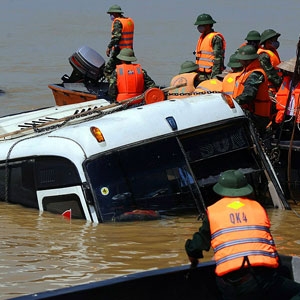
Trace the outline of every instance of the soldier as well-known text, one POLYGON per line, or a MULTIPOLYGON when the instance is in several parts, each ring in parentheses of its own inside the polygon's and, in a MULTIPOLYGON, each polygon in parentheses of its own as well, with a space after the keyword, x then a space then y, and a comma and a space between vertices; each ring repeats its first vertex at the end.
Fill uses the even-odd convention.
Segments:
POLYGON ((249 31, 245 39, 246 43, 245 41, 239 48, 246 45, 251 45, 255 47, 257 51, 260 46, 260 44, 261 36, 259 32, 255 30, 250 30, 252 31, 249 31))
POLYGON ((198 40, 196 50, 194 53, 196 56, 196 63, 198 64, 201 77, 201 81, 214 78, 217 74, 221 74, 225 68, 224 63, 226 44, 225 40, 222 34, 213 30, 213 24, 217 22, 208 14, 202 14, 198 16, 194 25, 197 25, 197 29, 201 34, 198 40))
POLYGON ((131 18, 123 16, 123 11, 119 5, 113 5, 108 9, 107 14, 109 14, 112 21, 111 34, 111 40, 107 47, 106 54, 110 58, 106 65, 104 69, 104 75, 108 78, 111 74, 115 68, 118 62, 117 58, 116 58, 122 48, 128 48, 133 49, 134 26, 134 22, 131 18))
POLYGON ((240 62, 236 57, 236 53, 235 53, 231 55, 228 63, 227 66, 231 68, 231 72, 228 72, 224 77, 222 81, 222 92, 228 95, 232 96, 235 86, 236 82, 236 78, 240 75, 243 69, 243 65, 240 62))
POLYGON ((233 93, 233 97, 245 110, 249 112, 249 115, 261 136, 265 134, 267 126, 272 118, 271 108, 272 102, 269 96, 268 89, 267 75, 260 65, 256 49, 253 46, 247 45, 240 48, 235 57, 240 61, 244 68, 236 80, 236 84, 233 93))
POLYGON ((213 187, 213 191, 222 198, 207 208, 207 213, 199 230, 193 234, 192 238, 186 240, 185 249, 192 267, 197 266, 199 259, 203 258, 203 250, 208 251, 213 247, 216 264, 215 270, 217 285, 224 299, 236 300, 241 299, 254 299, 258 300, 277 299, 283 300, 294 299, 300 299, 300 284, 282 275, 279 268, 280 262, 275 243, 271 233, 271 224, 266 211, 258 202, 253 199, 253 187, 248 183, 245 175, 239 170, 227 170, 220 174, 218 181, 213 187))
MULTIPOLYGON (((155 83, 147 73, 141 66, 140 64, 133 64, 131 63, 137 60, 132 49, 124 48, 120 52, 117 56, 121 63, 117 65, 111 76, 110 75, 108 94, 113 101, 121 102, 126 99, 133 98, 140 95, 149 88, 155 87, 155 83)), ((139 104, 142 100, 142 98, 129 103, 132 104, 139 104)))
POLYGON ((268 78, 268 83, 270 95, 274 96, 278 90, 282 82, 282 75, 279 71, 278 65, 281 61, 279 55, 277 51, 280 45, 278 38, 281 34, 276 32, 272 29, 266 29, 261 35, 260 46, 262 46, 258 49, 259 59, 262 67, 266 73, 268 78))

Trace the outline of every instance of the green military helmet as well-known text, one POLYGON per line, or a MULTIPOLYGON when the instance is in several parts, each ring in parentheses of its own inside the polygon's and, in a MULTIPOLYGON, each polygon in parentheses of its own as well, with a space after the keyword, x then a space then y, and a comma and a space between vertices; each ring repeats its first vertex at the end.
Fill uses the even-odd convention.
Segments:
POLYGON ((245 45, 240 48, 236 54, 236 59, 241 60, 253 60, 257 58, 258 57, 257 50, 251 45, 245 45))
POLYGON ((228 170, 226 171, 221 173, 217 183, 213 186, 213 190, 218 194, 222 196, 237 197, 241 197, 249 195, 253 192, 253 190, 252 186, 247 183, 247 180, 244 174, 239 170, 228 170))
POLYGON ((187 73, 195 71, 197 71, 199 67, 198 64, 197 64, 192 61, 185 61, 185 62, 181 64, 181 66, 179 74, 187 73))
POLYGON ((201 25, 212 24, 216 23, 216 21, 212 19, 212 17, 208 14, 202 14, 198 16, 196 22, 195 21, 194 25, 201 25))
POLYGON ((129 48, 123 48, 117 56, 118 59, 120 60, 134 62, 132 61, 137 61, 137 59, 134 54, 133 50, 129 48))
POLYGON ((233 68, 240 68, 244 66, 240 63, 240 62, 236 57, 236 53, 235 53, 231 55, 229 59, 229 61, 227 65, 228 67, 233 68))
POLYGON ((277 38, 282 34, 278 33, 272 29, 268 29, 264 31, 263 31, 261 35, 260 44, 262 44, 266 41, 274 37, 278 37, 277 38))
POLYGON ((114 13, 123 13, 123 12, 120 6, 118 5, 113 5, 108 9, 107 13, 109 14, 114 13))
POLYGON ((245 39, 245 40, 250 41, 259 41, 261 40, 261 36, 259 32, 255 30, 250 30, 252 31, 249 31, 245 39))

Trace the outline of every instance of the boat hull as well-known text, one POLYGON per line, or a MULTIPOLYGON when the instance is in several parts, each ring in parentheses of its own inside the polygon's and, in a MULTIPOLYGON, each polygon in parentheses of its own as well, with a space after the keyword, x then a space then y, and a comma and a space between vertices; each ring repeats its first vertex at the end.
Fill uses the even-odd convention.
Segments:
POLYGON ((81 92, 70 90, 58 85, 51 85, 51 84, 47 86, 52 90, 56 105, 60 106, 65 105, 79 103, 88 101, 95 100, 97 99, 97 95, 95 95, 88 93, 81 92))
MULTIPOLYGON (((15 298, 16 300, 45 299, 61 299, 65 300, 84 299, 101 299, 144 300, 167 300, 200 299, 211 300, 222 299, 216 284, 214 271, 215 263, 211 261, 199 264, 197 268, 192 269, 188 266, 182 266, 135 273, 111 279, 61 289, 53 291, 43 292, 15 298)), ((282 266, 282 271, 286 276, 300 283, 300 257, 281 256, 282 266)))

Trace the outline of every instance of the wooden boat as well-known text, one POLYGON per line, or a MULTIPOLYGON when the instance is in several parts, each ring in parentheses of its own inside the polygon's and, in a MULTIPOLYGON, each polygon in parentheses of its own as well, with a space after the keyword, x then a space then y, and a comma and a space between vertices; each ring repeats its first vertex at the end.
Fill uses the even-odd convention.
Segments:
MULTIPOLYGON (((101 55, 94 50, 86 46, 82 46, 68 59, 73 69, 71 76, 65 75, 61 78, 63 83, 53 84, 49 84, 48 86, 52 91, 56 105, 60 106, 90 101, 98 99, 105 99, 110 101, 110 97, 108 95, 108 83, 103 74, 104 60, 101 55)), ((167 93, 168 89, 162 86, 158 88, 149 89, 145 94, 145 102, 148 103, 157 102, 157 97, 161 98, 162 91, 167 93)), ((163 99, 166 95, 164 93, 163 99)))
MULTIPOLYGON (((158 300, 197 299, 214 300, 221 299, 216 284, 214 271, 215 267, 215 263, 211 261, 199 264, 197 268, 191 269, 187 265, 136 273, 96 282, 89 283, 56 290, 32 294, 14 298, 16 300, 45 299, 61 299, 65 300, 72 299, 101 299, 146 300, 150 300, 154 298, 158 300)), ((282 270, 286 276, 300 283, 300 257, 290 256, 281 256, 282 266, 282 270)))
POLYGON ((263 206, 284 209, 291 209, 277 176, 254 131, 248 118, 237 104, 220 93, 201 95, 184 99, 163 101, 126 109, 129 103, 119 105, 110 103, 104 99, 26 112, 0 118, 0 200, 15 203, 45 211, 61 214, 67 210, 72 210, 72 217, 85 219, 96 223, 111 221, 145 220, 187 213, 204 213, 207 206, 218 200, 211 187, 217 182, 220 173, 228 169, 240 169, 247 177, 254 187, 254 196, 263 206))
POLYGON ((52 90, 56 105, 60 106, 64 105, 84 102, 88 101, 95 100, 98 98, 98 94, 94 94, 90 93, 90 91, 86 89, 84 83, 76 83, 71 86, 67 84, 62 83, 60 84, 51 84, 47 86, 52 90), (79 91, 79 89, 84 90, 86 90, 86 92, 79 91))
POLYGON ((104 77, 103 72, 105 61, 102 56, 93 49, 87 46, 82 46, 73 53, 69 58, 69 62, 73 69, 73 70, 70 76, 65 74, 62 78, 62 83, 54 84, 49 84, 48 86, 52 91, 55 101, 58 106, 83 102, 94 100, 98 98, 103 98, 108 99, 107 91, 108 89, 108 84, 104 77))

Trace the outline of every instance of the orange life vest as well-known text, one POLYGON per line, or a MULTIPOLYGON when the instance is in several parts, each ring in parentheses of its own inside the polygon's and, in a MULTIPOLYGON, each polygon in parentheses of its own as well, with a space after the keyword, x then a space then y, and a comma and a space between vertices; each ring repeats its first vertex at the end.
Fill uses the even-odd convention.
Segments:
MULTIPOLYGON (((208 207, 208 217, 210 225, 211 237, 211 244, 214 251, 214 256, 216 263, 216 267, 215 271, 218 276, 222 276, 230 272, 240 269, 243 265, 245 257, 247 256, 252 267, 261 266, 276 268, 278 267, 278 255, 273 238, 270 232, 270 222, 265 210, 258 202, 244 198, 232 198, 224 197, 213 205, 208 207)), ((247 267, 247 263, 243 266, 247 267)))
MULTIPOLYGON (((135 97, 142 94, 144 91, 144 75, 140 64, 121 64, 116 66, 118 94, 116 100, 119 102, 123 100, 135 97)), ((130 103, 133 104, 139 103, 143 100, 141 99, 130 103)))
MULTIPOLYGON (((257 52, 258 54, 265 53, 269 56, 270 60, 271 63, 273 67, 277 72, 279 76, 282 76, 282 73, 281 73, 279 68, 277 67, 280 62, 281 62, 278 52, 275 49, 273 53, 273 51, 262 48, 259 48, 257 52)), ((274 94, 276 93, 277 89, 268 79, 268 86, 270 91, 274 94)))
MULTIPOLYGON (((291 77, 289 76, 285 76, 281 85, 281 86, 276 94, 276 105, 277 113, 275 118, 275 122, 277 123, 281 123, 282 122, 284 118, 285 108, 287 104, 287 100, 289 95, 290 89, 291 77)), ((290 104, 292 104, 292 111, 287 110, 287 114, 289 115, 293 115, 297 116, 296 122, 300 123, 299 105, 300 103, 299 99, 300 95, 300 83, 298 83, 294 90, 292 92, 290 100, 290 104)))
POLYGON ((257 59, 252 62, 245 68, 243 70, 237 78, 236 81, 236 85, 233 92, 233 99, 242 94, 244 89, 244 85, 246 81, 252 72, 257 71, 261 72, 264 76, 264 82, 260 86, 257 93, 256 98, 254 101, 253 105, 249 104, 243 107, 258 116, 267 117, 272 118, 271 111, 271 107, 272 103, 268 91, 268 85, 267 76, 265 72, 262 68, 258 59, 257 59))
POLYGON ((219 80, 215 78, 211 79, 205 80, 200 83, 199 84, 196 88, 193 94, 196 95, 199 93, 208 92, 221 92, 222 90, 222 81, 219 80))
POLYGON ((131 18, 127 17, 122 17, 124 18, 115 18, 112 23, 112 30, 111 28, 112 32, 114 27, 114 23, 117 19, 122 25, 122 34, 121 39, 118 45, 119 48, 121 49, 125 48, 129 48, 133 49, 133 45, 134 29, 134 22, 131 18))
POLYGON ((187 85, 173 90, 168 93, 168 99, 178 99, 185 98, 191 96, 195 88, 194 82, 196 77, 198 76, 198 72, 192 72, 188 73, 185 73, 179 74, 173 77, 171 81, 170 86, 174 86, 182 84, 186 84, 187 85))
POLYGON ((243 42, 238 48, 238 49, 244 46, 248 45, 247 42, 248 41, 243 42))
POLYGON ((199 65, 199 70, 200 72, 211 73, 214 62, 215 57, 214 54, 212 41, 215 36, 217 35, 221 37, 223 41, 223 59, 225 55, 226 42, 222 34, 218 32, 212 32, 204 36, 202 33, 199 38, 196 49, 196 59, 195 63, 199 65))
POLYGON ((236 80, 238 76, 242 73, 242 71, 240 72, 231 72, 226 75, 223 79, 222 84, 222 92, 228 95, 233 95, 233 92, 236 85, 236 80))

